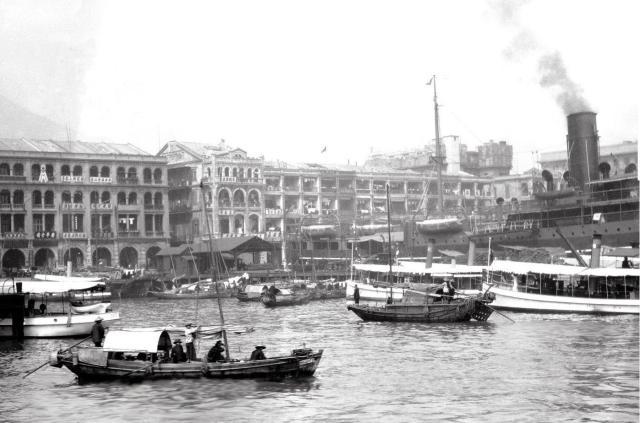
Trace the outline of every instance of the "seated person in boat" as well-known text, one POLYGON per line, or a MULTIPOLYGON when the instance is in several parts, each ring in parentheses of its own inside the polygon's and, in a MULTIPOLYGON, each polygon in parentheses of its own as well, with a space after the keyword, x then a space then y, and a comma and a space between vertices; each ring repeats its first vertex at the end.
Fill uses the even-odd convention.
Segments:
POLYGON ((251 355, 250 360, 262 360, 266 359, 266 357, 263 351, 266 347, 261 345, 259 346, 255 346, 255 350, 253 351, 251 355))
POLYGON ((444 288, 443 287, 444 294, 449 304, 454 297, 455 293, 455 289, 452 284, 450 280, 447 280, 445 284, 446 284, 444 288))
POLYGON ((187 358, 182 346, 182 341, 178 339, 178 340, 174 341, 174 345, 171 351, 171 358, 173 363, 184 362, 185 362, 187 358))
POLYGON ((224 352, 224 348, 222 342, 223 341, 218 340, 214 346, 210 349, 207 355, 207 361, 210 362, 224 361, 225 359, 222 353, 224 352))
POLYGON ((435 295, 439 296, 435 298, 434 297, 434 302, 439 302, 443 300, 442 296, 444 295, 444 288, 446 285, 444 282, 442 285, 438 286, 438 287, 435 291, 435 295))

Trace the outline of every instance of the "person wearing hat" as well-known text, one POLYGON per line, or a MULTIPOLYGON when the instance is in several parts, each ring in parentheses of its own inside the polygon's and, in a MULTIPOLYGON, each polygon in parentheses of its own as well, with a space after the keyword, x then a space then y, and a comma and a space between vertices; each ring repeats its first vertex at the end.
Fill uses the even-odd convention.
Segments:
POLYGON ((100 347, 104 338, 105 330, 102 324, 102 317, 98 316, 96 319, 91 331, 91 336, 95 346, 100 347))
POLYGON ((263 351, 266 347, 261 345, 257 346, 255 346, 255 350, 253 351, 251 355, 250 360, 262 360, 266 359, 266 357, 263 351))
POLYGON ((218 340, 214 346, 212 347, 208 353, 207 357, 207 361, 210 362, 224 361, 225 359, 222 353, 225 351, 222 341, 218 340))
POLYGON ((179 339, 173 342, 174 345, 171 350, 170 356, 173 363, 177 363, 181 361, 186 361, 186 356, 183 349, 182 345, 182 341, 179 339))
POLYGON ((195 326, 191 323, 187 323, 185 330, 185 338, 187 361, 189 362, 196 359, 196 354, 194 344, 194 340, 196 336, 196 333, 198 329, 198 326, 195 326))

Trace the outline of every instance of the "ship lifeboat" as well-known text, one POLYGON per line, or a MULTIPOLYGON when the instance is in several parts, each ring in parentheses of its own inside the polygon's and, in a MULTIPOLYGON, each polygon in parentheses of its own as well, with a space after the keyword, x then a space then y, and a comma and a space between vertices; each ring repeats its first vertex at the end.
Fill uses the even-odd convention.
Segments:
POLYGON ((335 236, 337 232, 335 225, 309 225, 307 226, 302 226, 301 229, 303 233, 312 237, 322 237, 335 236))
POLYGON ((387 230, 387 225, 385 224, 369 224, 367 225, 356 225, 356 230, 358 235, 362 236, 367 235, 372 235, 383 230, 387 230))
POLYGON ((419 232, 424 234, 439 233, 453 232, 457 232, 462 230, 462 221, 456 217, 449 218, 428 219, 415 223, 419 232))

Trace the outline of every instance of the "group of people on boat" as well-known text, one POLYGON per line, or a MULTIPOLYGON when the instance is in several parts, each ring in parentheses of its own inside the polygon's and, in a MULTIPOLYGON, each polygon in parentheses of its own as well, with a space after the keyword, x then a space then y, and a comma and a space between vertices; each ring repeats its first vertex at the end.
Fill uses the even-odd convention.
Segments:
POLYGON ((441 296, 433 300, 436 302, 442 302, 447 301, 449 304, 454 297, 456 292, 456 291, 452 284, 450 280, 447 280, 440 286, 436 289, 435 294, 441 296))

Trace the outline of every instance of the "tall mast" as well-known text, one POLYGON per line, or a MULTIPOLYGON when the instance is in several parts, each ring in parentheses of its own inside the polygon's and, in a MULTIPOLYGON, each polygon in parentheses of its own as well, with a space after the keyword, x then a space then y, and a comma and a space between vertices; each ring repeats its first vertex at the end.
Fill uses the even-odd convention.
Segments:
POLYGON ((444 205, 442 183, 442 167, 443 159, 441 151, 439 128, 439 112, 437 99, 436 82, 436 77, 434 74, 430 82, 433 86, 434 115, 435 117, 435 139, 436 153, 434 158, 435 164, 436 162, 438 189, 438 199, 437 210, 440 214, 444 214, 444 205))
POLYGON ((386 183, 386 193, 387 215, 387 219, 388 241, 388 251, 389 257, 388 261, 389 265, 389 274, 388 281, 391 282, 392 274, 393 274, 392 265, 393 261, 391 247, 391 226, 390 197, 390 185, 386 183))
POLYGON ((209 217, 206 212, 206 202, 204 190, 204 182, 202 180, 200 185, 203 201, 203 207, 205 211, 205 217, 209 239, 209 246, 211 262, 211 272, 212 282, 214 285, 216 290, 216 294, 219 312, 223 338, 225 349, 225 353, 227 361, 230 361, 229 348, 225 327, 225 325, 220 296, 217 278, 217 263, 215 259, 213 248, 213 235, 210 228, 209 217))

